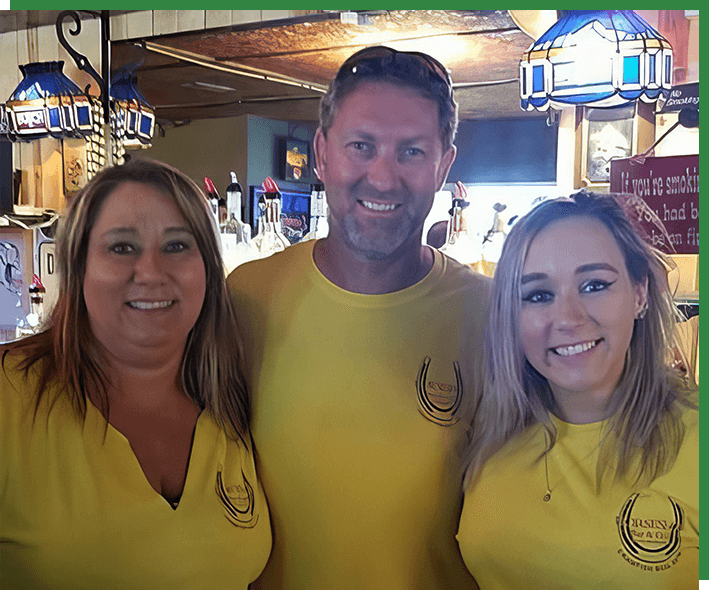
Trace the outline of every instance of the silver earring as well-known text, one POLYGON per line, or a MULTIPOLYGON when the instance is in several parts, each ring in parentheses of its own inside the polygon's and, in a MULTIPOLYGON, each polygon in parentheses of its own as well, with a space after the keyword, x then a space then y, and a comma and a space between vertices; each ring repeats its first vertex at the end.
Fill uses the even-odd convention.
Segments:
POLYGON ((637 312, 636 317, 637 320, 642 320, 645 316, 648 310, 648 303, 646 300, 645 302, 639 311, 637 312))

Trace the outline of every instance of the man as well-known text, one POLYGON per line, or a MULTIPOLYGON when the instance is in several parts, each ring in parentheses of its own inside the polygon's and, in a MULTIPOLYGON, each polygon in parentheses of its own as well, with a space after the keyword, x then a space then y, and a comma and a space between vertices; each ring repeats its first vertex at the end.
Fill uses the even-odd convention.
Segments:
POLYGON ((463 565, 455 540, 462 495, 458 453, 467 434, 466 423, 479 391, 480 349, 489 280, 422 244, 423 223, 455 157, 454 137, 457 126, 457 109, 448 72, 428 55, 375 47, 358 52, 344 63, 321 103, 321 124, 313 141, 318 174, 325 186, 329 209, 329 235, 324 239, 297 244, 269 258, 238 267, 228 278, 246 339, 247 370, 252 401, 252 425, 261 476, 271 511, 275 544, 269 563, 255 587, 295 590, 348 589, 365 590, 468 589, 477 587, 463 565))

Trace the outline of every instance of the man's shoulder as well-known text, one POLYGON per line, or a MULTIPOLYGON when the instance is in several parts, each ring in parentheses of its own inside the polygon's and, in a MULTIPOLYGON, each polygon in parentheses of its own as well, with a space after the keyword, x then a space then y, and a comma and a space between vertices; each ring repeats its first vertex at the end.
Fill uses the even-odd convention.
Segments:
POLYGON ((235 268, 226 279, 230 291, 240 290, 255 282, 284 281, 284 273, 292 274, 294 268, 303 268, 307 265, 312 263, 312 256, 313 242, 302 242, 291 246, 280 252, 275 253, 267 257, 247 262, 235 268))

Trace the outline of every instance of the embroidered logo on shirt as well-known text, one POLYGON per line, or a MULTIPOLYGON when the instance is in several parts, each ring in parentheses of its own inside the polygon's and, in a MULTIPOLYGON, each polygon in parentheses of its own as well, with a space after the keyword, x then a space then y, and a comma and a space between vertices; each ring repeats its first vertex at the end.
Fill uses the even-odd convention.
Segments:
POLYGON ((681 546, 681 534, 684 522, 684 514, 682 508, 671 497, 653 492, 633 493, 625 502, 616 520, 622 548, 617 551, 629 564, 645 570, 660 571, 667 569, 676 563, 681 546))
POLYGON ((223 481, 222 470, 217 471, 216 482, 216 492, 223 506, 225 512, 225 516, 235 525, 243 528, 252 528, 258 523, 258 515, 254 515, 255 501, 255 495, 252 487, 242 472, 242 482, 235 485, 225 486, 223 481))
POLYGON ((450 426, 456 423, 459 419, 456 414, 462 399, 463 388, 459 365, 457 361, 453 362, 453 372, 429 375, 429 370, 431 363, 431 357, 426 357, 419 372, 416 385, 419 408, 419 412, 429 420, 441 426, 450 426))

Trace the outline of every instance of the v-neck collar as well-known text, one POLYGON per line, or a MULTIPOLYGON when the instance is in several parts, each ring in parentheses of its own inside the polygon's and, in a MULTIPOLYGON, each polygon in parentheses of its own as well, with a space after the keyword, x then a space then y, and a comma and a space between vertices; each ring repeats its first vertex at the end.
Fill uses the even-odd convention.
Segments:
POLYGON ((105 445, 107 449, 114 448, 120 456, 117 460, 125 462, 127 469, 135 476, 142 493, 144 490, 146 497, 152 497, 172 512, 178 513, 185 502, 189 503, 196 458, 200 451, 207 427, 208 421, 208 414, 204 409, 199 414, 193 431, 189 456, 183 489, 176 507, 151 485, 129 441, 124 434, 107 421, 98 408, 90 400, 87 404, 87 410, 84 428, 89 429, 88 436, 89 444, 105 445))

